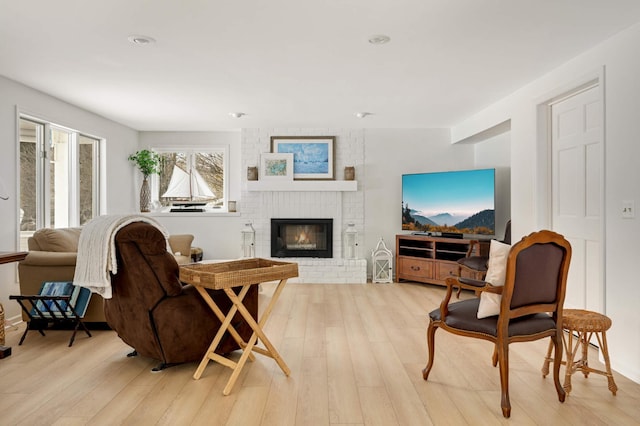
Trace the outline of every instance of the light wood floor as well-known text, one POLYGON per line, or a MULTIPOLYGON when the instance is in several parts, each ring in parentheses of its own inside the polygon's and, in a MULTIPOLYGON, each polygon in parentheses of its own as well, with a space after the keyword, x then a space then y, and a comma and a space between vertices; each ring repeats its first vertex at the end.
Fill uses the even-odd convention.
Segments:
MULTIPOLYGON (((231 370, 211 362, 200 380, 191 379, 197 364, 180 365, 154 374, 151 369, 158 362, 140 357, 126 358, 130 349, 111 331, 94 331, 92 339, 79 332, 73 347, 67 347, 70 331, 49 331, 45 337, 31 331, 22 346, 17 346, 24 324, 7 331, 7 345, 12 346, 13 355, 0 361, 0 425, 109 425, 120 424, 143 425, 429 425, 501 424, 522 425, 631 425, 640 422, 640 385, 614 373, 619 389, 617 397, 608 392, 606 377, 573 375, 573 390, 564 404, 559 403, 551 378, 542 379, 540 371, 548 340, 511 345, 510 358, 511 420, 501 416, 498 370, 491 365, 492 345, 487 342, 454 336, 441 330, 436 335, 436 361, 429 381, 424 382, 420 373, 426 362, 426 340, 427 312, 437 307, 444 291, 440 287, 408 283, 347 285, 288 284, 265 329, 292 371, 286 378, 273 360, 257 355, 255 362, 247 364, 229 397, 221 394, 231 370)), ((265 306, 274 286, 270 283, 263 284, 260 305, 265 306)), ((601 367, 595 350, 591 351, 589 364, 601 367)))

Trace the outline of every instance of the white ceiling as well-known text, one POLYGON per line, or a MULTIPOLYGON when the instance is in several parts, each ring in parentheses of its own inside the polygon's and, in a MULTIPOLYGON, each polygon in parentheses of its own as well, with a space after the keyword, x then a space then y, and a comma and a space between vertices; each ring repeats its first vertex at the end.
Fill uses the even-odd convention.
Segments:
POLYGON ((0 0, 0 74, 138 130, 221 130, 248 127, 401 127, 416 128, 449 127, 616 33, 640 20, 640 0, 161 0, 0 0), (143 34, 158 41, 145 47, 127 42, 128 35, 143 34), (375 33, 391 36, 391 43, 375 46, 366 40, 375 33), (240 111, 248 114, 238 120, 228 113, 240 111), (373 114, 360 120, 353 114, 367 111, 373 114))

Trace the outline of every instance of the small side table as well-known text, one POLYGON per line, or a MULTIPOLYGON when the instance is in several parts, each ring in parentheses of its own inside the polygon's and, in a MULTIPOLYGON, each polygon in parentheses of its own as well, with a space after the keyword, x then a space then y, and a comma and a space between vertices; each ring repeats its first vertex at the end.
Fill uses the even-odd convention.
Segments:
POLYGON ((263 328, 288 279, 299 275, 297 263, 280 262, 257 258, 250 258, 235 261, 212 263, 197 263, 180 266, 180 280, 194 286, 205 301, 221 322, 219 329, 193 376, 195 380, 200 378, 209 361, 215 361, 233 370, 231 375, 223 391, 223 395, 229 395, 247 360, 254 360, 253 352, 274 359, 285 375, 289 376, 290 370, 276 349, 264 333, 263 328), (243 300, 250 287, 264 282, 279 281, 269 303, 257 323, 243 303, 243 300), (243 352, 237 363, 214 352, 226 331, 229 332, 243 352), (230 310, 225 314, 208 294, 207 289, 223 290, 233 304, 230 310), (247 343, 244 341, 231 323, 236 312, 240 313, 253 332, 247 343), (255 346, 259 339, 265 348, 255 346), (239 294, 234 293, 234 288, 240 288, 239 294))
MULTIPOLYGON (((0 359, 10 355, 11 353, 11 348, 4 346, 5 342, 5 327, 4 308, 0 302, 0 359)), ((0 264, 4 264, 23 260, 27 256, 28 252, 0 252, 0 264)))
MULTIPOLYGON (((563 327, 568 333, 568 337, 563 336, 564 345, 567 356, 567 361, 562 363, 566 365, 565 381, 563 386, 568 396, 572 388, 570 376, 577 371, 581 371, 586 379, 590 372, 607 376, 609 390, 616 396, 617 388, 611 370, 606 336, 606 332, 612 325, 611 319, 604 315, 596 312, 576 309, 564 309, 563 314, 563 327), (595 334, 605 362, 606 371, 598 370, 588 366, 588 348, 591 338, 595 334), (581 359, 574 360, 580 346, 582 348, 581 359), (576 342, 574 347, 574 337, 576 342)), ((553 360, 551 354, 553 345, 551 341, 546 355, 542 370, 544 378, 549 372, 549 365, 553 360)))

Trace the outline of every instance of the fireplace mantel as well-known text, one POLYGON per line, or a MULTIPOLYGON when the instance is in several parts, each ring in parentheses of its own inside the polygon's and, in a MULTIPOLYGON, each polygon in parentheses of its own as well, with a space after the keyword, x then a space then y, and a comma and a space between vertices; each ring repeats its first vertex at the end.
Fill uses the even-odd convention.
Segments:
POLYGON ((259 180, 257 181, 247 181, 247 190, 250 191, 357 191, 357 181, 331 180, 324 181, 320 180, 316 181, 309 180, 287 181, 271 181, 259 180))

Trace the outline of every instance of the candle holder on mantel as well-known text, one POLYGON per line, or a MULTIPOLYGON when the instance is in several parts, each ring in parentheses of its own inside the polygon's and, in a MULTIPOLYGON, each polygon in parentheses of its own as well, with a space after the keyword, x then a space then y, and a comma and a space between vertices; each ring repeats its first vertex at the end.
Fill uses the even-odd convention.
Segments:
POLYGON ((382 237, 381 237, 376 247, 372 252, 372 262, 373 268, 372 281, 375 283, 393 283, 393 274, 392 261, 393 259, 391 251, 386 246, 382 237))
POLYGON ((258 179, 258 168, 256 167, 248 167, 247 172, 247 180, 250 181, 257 181, 258 179))
POLYGON ((246 258, 250 258, 255 257, 255 230, 253 227, 251 222, 247 222, 241 232, 242 238, 242 257, 246 258))
POLYGON ((348 181, 352 181, 355 180, 355 167, 351 166, 346 166, 344 170, 344 180, 348 181))

